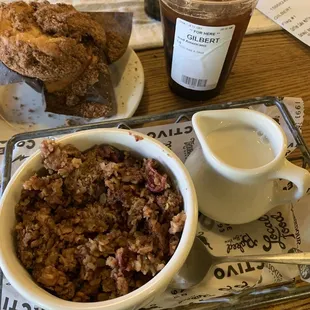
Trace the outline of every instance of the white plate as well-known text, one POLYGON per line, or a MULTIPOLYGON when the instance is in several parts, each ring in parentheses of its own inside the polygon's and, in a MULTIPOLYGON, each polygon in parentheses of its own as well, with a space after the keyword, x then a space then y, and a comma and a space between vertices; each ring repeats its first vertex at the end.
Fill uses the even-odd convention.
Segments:
POLYGON ((13 135, 18 133, 49 128, 59 127, 68 125, 68 121, 74 124, 79 124, 92 123, 100 121, 127 118, 131 117, 136 110, 140 102, 144 88, 144 73, 142 65, 137 55, 132 49, 128 48, 122 58, 110 66, 113 84, 114 86, 118 110, 115 116, 108 118, 86 119, 78 117, 73 117, 45 112, 42 102, 41 94, 36 92, 26 84, 22 83, 0 86, 0 140, 6 140, 13 135))

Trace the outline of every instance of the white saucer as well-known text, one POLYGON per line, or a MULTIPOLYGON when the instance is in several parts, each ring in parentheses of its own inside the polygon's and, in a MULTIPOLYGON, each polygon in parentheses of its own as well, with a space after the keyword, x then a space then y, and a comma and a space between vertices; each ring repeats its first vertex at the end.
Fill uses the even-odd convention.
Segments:
POLYGON ((114 86, 117 104, 117 114, 112 117, 108 118, 86 119, 78 117, 73 117, 45 112, 40 94, 36 92, 26 84, 22 83, 0 86, 0 140, 6 140, 15 134, 23 132, 59 127, 68 125, 68 123, 77 124, 93 123, 98 121, 128 118, 134 114, 140 102, 144 88, 144 73, 142 65, 136 53, 129 47, 122 58, 110 66, 113 84, 114 86))

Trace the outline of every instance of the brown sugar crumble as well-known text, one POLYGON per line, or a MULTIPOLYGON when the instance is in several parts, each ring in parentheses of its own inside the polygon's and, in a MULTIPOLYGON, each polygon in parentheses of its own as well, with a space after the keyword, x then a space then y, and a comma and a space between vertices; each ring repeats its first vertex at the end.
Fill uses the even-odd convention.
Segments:
POLYGON ((129 152, 120 150, 108 145, 97 145, 83 153, 71 145, 63 145, 51 140, 44 140, 41 145, 41 154, 44 170, 34 175, 24 183, 20 200, 16 208, 17 223, 16 228, 17 253, 20 261, 39 285, 56 296, 68 300, 82 302, 107 300, 126 294, 140 287, 161 271, 175 251, 179 242, 186 218, 183 208, 182 197, 158 162, 152 159, 137 158, 129 152))

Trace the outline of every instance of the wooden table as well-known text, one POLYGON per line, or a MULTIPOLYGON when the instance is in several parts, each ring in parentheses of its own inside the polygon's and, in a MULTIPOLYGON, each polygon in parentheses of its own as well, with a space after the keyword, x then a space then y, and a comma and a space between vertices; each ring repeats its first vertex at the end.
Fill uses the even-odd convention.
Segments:
MULTIPOLYGON (((206 104, 218 103, 269 95, 279 96, 302 97, 305 103, 305 118, 303 128, 303 134, 306 141, 310 146, 310 48, 305 45, 284 31, 278 31, 273 33, 253 35, 245 37, 235 64, 225 89, 221 95, 207 102, 201 103, 187 101, 173 94, 168 87, 164 60, 163 49, 148 50, 138 53, 144 67, 145 73, 145 91, 140 105, 135 115, 156 114, 169 111, 206 104)), ((270 306, 258 309, 282 310, 287 309, 310 309, 310 299, 304 299, 283 304, 276 306, 270 306)))

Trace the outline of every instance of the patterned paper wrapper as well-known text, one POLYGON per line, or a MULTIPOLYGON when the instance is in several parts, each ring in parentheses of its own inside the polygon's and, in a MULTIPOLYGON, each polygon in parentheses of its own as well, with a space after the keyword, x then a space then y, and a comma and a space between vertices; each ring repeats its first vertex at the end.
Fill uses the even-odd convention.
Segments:
MULTIPOLYGON (((112 53, 114 58, 110 60, 114 62, 121 58, 127 50, 132 30, 132 20, 133 14, 129 12, 89 12, 92 18, 98 22, 104 28, 108 41, 109 41, 107 54, 112 53)), ((82 116, 81 113, 80 104, 73 106, 69 106, 65 104, 65 97, 46 92, 43 82, 37 79, 24 76, 17 73, 7 67, 0 61, 0 85, 5 85, 22 82, 26 83, 37 92, 42 94, 42 104, 47 112, 72 116, 82 116)), ((88 91, 85 96, 84 101, 88 103, 90 109, 94 108, 98 104, 106 106, 107 112, 105 117, 109 117, 115 115, 117 112, 117 105, 110 70, 105 55, 104 58, 104 70, 100 73, 98 82, 88 89, 88 91)))
MULTIPOLYGON (((284 253, 296 251, 310 251, 309 227, 310 219, 310 197, 307 196, 297 203, 276 208, 252 223, 233 226, 219 223, 209 219, 200 218, 197 234, 211 253, 216 256, 224 256, 284 253)), ((306 266, 298 267, 294 265, 267 264, 255 263, 225 263, 214 267, 200 284, 189 290, 180 290, 168 289, 161 295, 156 297, 146 308, 151 309, 162 309, 188 305, 192 303, 204 303, 212 298, 232 294, 237 294, 247 289, 291 280, 300 274, 303 279, 310 282, 310 269, 306 266)), ((159 140, 171 149, 184 161, 198 144, 191 122, 182 123, 137 129, 139 131, 159 140)), ((17 293, 4 276, 2 286, 2 297, 0 309, 39 309, 17 293)), ((13 173, 33 152, 37 150, 42 139, 20 141, 14 150, 13 163, 13 173)), ((281 125, 288 137, 288 155, 296 148, 296 144, 287 127, 279 111, 273 107, 253 107, 253 109, 259 110, 272 117, 281 125)), ((298 98, 285 98, 284 100, 298 127, 301 128, 303 121, 303 101, 298 98)), ((290 190, 293 186, 284 182, 280 184, 284 191, 290 190)), ((3 155, 0 155, 0 160, 3 160, 3 155)))

